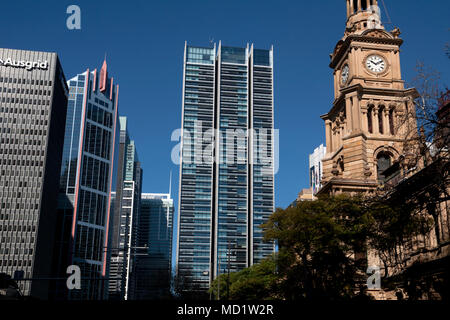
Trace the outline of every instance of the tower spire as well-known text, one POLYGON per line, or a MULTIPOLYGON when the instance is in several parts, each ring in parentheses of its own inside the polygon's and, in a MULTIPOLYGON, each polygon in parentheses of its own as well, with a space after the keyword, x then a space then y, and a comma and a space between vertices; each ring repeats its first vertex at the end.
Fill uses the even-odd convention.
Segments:
POLYGON ((347 2, 347 17, 349 17, 352 15, 362 11, 366 11, 370 9, 370 7, 378 6, 378 0, 346 0, 347 2))
POLYGON ((171 191, 172 179, 172 170, 170 170, 170 174, 169 185, 169 195, 171 195, 171 191))
POLYGON ((101 92, 102 92, 106 91, 107 87, 107 78, 108 80, 107 69, 106 54, 105 52, 105 57, 100 73, 100 81, 99 88, 101 92))
POLYGON ((347 33, 354 34, 360 34, 366 30, 371 29, 384 29, 384 28, 381 22, 381 11, 378 5, 378 0, 346 0, 347 6, 347 33))

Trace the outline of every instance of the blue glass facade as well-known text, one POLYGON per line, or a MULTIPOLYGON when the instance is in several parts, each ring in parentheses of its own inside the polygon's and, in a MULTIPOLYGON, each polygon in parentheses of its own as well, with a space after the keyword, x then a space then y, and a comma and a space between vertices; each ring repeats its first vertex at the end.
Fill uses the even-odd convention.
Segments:
POLYGON ((254 49, 250 59, 251 67, 251 127, 253 131, 252 147, 251 182, 252 187, 251 204, 250 208, 251 212, 252 244, 252 253, 251 257, 252 263, 258 263, 262 259, 273 252, 273 244, 263 242, 263 234, 260 225, 266 222, 269 218, 274 209, 274 128, 273 105, 273 51, 254 49))
POLYGON ((133 278, 135 282, 134 289, 135 293, 133 297, 137 300, 170 298, 170 293, 171 281, 172 239, 174 204, 170 194, 157 194, 143 193, 140 208, 140 213, 138 231, 138 241, 139 253, 136 258, 135 274, 133 278))
POLYGON ((117 87, 113 83, 113 79, 107 77, 106 70, 106 63, 104 63, 100 77, 96 70, 92 72, 88 71, 78 75, 68 81, 69 91, 68 115, 66 121, 66 128, 60 184, 58 216, 62 219, 60 227, 62 231, 60 238, 59 262, 58 271, 63 274, 67 265, 72 264, 80 267, 82 275, 82 290, 72 290, 68 296, 73 299, 104 299, 104 279, 106 270, 107 225, 109 220, 110 206, 110 199, 113 159, 113 150, 117 109, 117 87))
POLYGON ((126 300, 134 298, 134 291, 133 270, 136 264, 136 257, 135 250, 138 238, 139 217, 140 213, 141 189, 143 176, 143 172, 134 140, 130 139, 128 131, 128 122, 126 117, 119 117, 120 127, 120 142, 117 150, 118 156, 115 171, 117 175, 114 209, 111 219, 110 228, 111 239, 109 249, 110 254, 108 259, 110 280, 108 286, 109 298, 116 300, 126 300))
POLYGON ((209 278, 211 250, 212 207, 213 169, 213 158, 212 150, 206 151, 204 160, 200 151, 207 149, 212 140, 211 131, 214 127, 214 101, 215 79, 215 49, 191 47, 186 47, 185 62, 184 104, 183 111, 183 141, 181 172, 181 195, 179 205, 182 213, 179 221, 182 226, 179 231, 178 262, 178 272, 190 279, 195 279, 199 286, 203 288, 207 287, 209 283, 209 278), (199 146, 195 144, 193 139, 200 140, 203 135, 210 136, 210 141, 201 141, 199 146), (202 161, 197 161, 200 157, 202 161))
POLYGON ((183 106, 183 133, 181 155, 178 238, 177 249, 177 273, 188 284, 185 289, 190 291, 207 289, 211 281, 221 273, 240 271, 274 252, 274 243, 264 243, 260 227, 274 211, 273 130, 273 59, 272 50, 255 50, 251 47, 244 48, 226 47, 220 45, 216 48, 185 47, 183 106))
POLYGON ((217 247, 214 276, 226 272, 228 265, 228 255, 232 249, 231 266, 231 273, 249 266, 249 240, 248 226, 249 218, 248 205, 249 201, 248 150, 247 129, 249 121, 249 80, 249 50, 240 48, 220 47, 218 62, 220 70, 219 79, 219 93, 218 124, 221 134, 219 149, 219 169, 216 175, 218 187, 217 214, 217 247))

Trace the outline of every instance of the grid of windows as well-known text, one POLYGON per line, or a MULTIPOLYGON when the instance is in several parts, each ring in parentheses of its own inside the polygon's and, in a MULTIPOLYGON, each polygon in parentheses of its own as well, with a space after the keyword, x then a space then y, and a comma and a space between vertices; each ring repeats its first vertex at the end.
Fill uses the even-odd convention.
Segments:
MULTIPOLYGON (((108 218, 112 157, 116 111, 115 100, 115 87, 106 86, 114 91, 100 91, 98 83, 94 85, 93 81, 100 82, 94 71, 80 74, 68 81, 69 91, 68 116, 66 120, 66 131, 63 155, 63 164, 60 176, 60 214, 68 217, 63 224, 70 224, 76 215, 76 224, 73 244, 74 248, 73 255, 70 259, 75 265, 83 265, 82 272, 82 277, 102 277, 99 272, 104 264, 106 226, 108 218)), ((102 290, 94 287, 104 283, 99 280, 85 282, 86 287, 82 287, 81 291, 72 290, 69 297, 73 299, 100 299, 102 290)), ((62 233, 60 243, 66 241, 68 235, 62 233)), ((65 225, 61 229, 67 229, 65 225)))
POLYGON ((138 246, 141 248, 148 247, 146 254, 141 254, 137 256, 136 267, 136 276, 135 299, 160 299, 170 296, 171 263, 172 255, 172 230, 174 206, 173 201, 170 197, 170 194, 142 194, 141 208, 138 229, 139 237, 138 246))
POLYGON ((218 173, 218 228, 216 274, 227 272, 228 264, 228 257, 230 254, 230 272, 236 272, 248 266, 248 243, 247 238, 248 210, 247 206, 248 200, 248 145, 247 141, 248 111, 248 54, 247 49, 222 47, 221 52, 220 94, 219 121, 220 132, 227 134, 221 136, 219 151, 220 162, 218 173))
POLYGON ((135 269, 137 265, 136 245, 139 238, 139 234, 138 230, 139 226, 141 191, 142 177, 143 173, 136 148, 135 141, 130 140, 127 128, 127 117, 120 117, 120 142, 118 147, 117 172, 116 191, 115 198, 111 204, 115 208, 110 231, 112 239, 109 249, 111 253, 109 278, 114 279, 109 281, 109 298, 115 300, 132 299, 136 299, 136 288, 137 284, 135 279, 138 275, 135 269))
POLYGON ((187 56, 186 58, 188 63, 209 64, 214 64, 214 49, 208 48, 192 47, 188 46, 187 49, 187 56))
POLYGON ((183 119, 182 156, 180 178, 179 221, 177 257, 177 274, 192 286, 190 290, 207 289, 211 280, 220 273, 238 271, 273 253, 274 245, 263 242, 262 232, 259 227, 274 211, 273 146, 273 92, 272 51, 219 46, 220 50, 209 49, 210 57, 204 57, 202 62, 194 59, 194 54, 204 53, 202 48, 187 47, 185 61, 183 119), (248 129, 255 129, 257 137, 249 141, 248 129), (210 67, 203 61, 215 61, 210 67), (210 134, 214 130, 216 135, 210 134))
POLYGON ((214 49, 188 47, 185 70, 184 114, 183 123, 183 145, 181 171, 181 186, 180 201, 181 215, 180 220, 183 225, 179 238, 178 272, 188 279, 196 281, 201 288, 207 288, 209 284, 209 257, 211 253, 211 218, 213 159, 212 151, 207 149, 212 140, 206 139, 197 146, 190 137, 194 138, 211 135, 211 130, 214 126, 214 88, 215 82, 214 49), (201 249, 193 245, 200 242, 205 244, 201 249), (197 60, 198 54, 202 54, 202 59, 197 60), (199 154, 203 161, 198 163, 199 154))
MULTIPOLYGON (((0 58, 11 57, 33 59, 48 59, 48 70, 28 70, 21 68, 0 66, 0 272, 13 276, 19 274, 28 279, 38 277, 51 263, 42 252, 52 250, 53 243, 44 243, 41 235, 47 232, 46 225, 51 225, 52 218, 46 214, 56 202, 55 191, 52 186, 55 175, 59 168, 58 150, 54 150, 63 136, 63 131, 54 128, 53 121, 64 121, 67 102, 67 88, 64 84, 63 76, 56 54, 6 49, 0 49, 0 58), (41 262, 36 264, 35 255, 40 255, 41 262), (52 156, 47 158, 48 152, 52 156)), ((40 286, 43 293, 48 283, 40 283, 36 281, 24 281, 19 283, 23 294, 30 295, 33 287, 40 286)))
POLYGON ((257 263, 272 253, 274 249, 273 243, 267 243, 263 241, 263 230, 259 227, 267 221, 274 210, 274 180, 273 171, 274 169, 273 156, 273 70, 271 60, 271 51, 263 50, 253 50, 252 87, 252 127, 254 130, 254 138, 252 142, 253 147, 252 182, 252 195, 253 201, 252 205, 253 259, 253 263, 257 263))

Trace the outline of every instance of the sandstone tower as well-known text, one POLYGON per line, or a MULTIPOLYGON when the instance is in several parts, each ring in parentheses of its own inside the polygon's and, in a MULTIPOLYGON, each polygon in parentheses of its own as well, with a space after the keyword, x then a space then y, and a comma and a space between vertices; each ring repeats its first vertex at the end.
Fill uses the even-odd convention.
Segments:
POLYGON ((407 133, 416 130, 416 123, 401 124, 406 113, 415 110, 413 101, 417 96, 417 91, 413 89, 405 89, 400 66, 400 47, 404 41, 399 38, 400 32, 397 28, 390 32, 386 31, 381 21, 377 0, 347 0, 347 22, 344 36, 337 44, 331 56, 330 66, 333 70, 335 99, 329 112, 321 117, 325 122, 327 153, 323 161, 323 187, 318 194, 360 193, 372 193, 383 180, 383 171, 404 154, 404 141, 407 133))

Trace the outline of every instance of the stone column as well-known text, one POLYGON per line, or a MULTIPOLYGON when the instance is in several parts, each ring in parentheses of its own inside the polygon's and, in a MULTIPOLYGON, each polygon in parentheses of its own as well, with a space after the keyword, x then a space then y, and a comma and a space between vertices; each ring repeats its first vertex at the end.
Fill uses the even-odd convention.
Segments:
POLYGON ((383 110, 383 124, 384 134, 389 135, 390 135, 390 131, 389 116, 389 108, 385 107, 383 110))
POLYGON ((335 152, 336 150, 336 143, 337 139, 336 128, 332 126, 332 152, 335 152))
POLYGON ((353 101, 352 97, 346 97, 346 118, 347 128, 346 133, 352 133, 354 130, 355 129, 353 117, 353 101))
POLYGON ((357 11, 363 10, 362 9, 361 0, 358 0, 358 4, 357 2, 358 6, 357 11))
POLYGON ((353 108, 352 109, 353 125, 353 129, 356 131, 360 131, 362 127, 362 123, 360 105, 360 101, 358 97, 358 93, 357 93, 353 95, 352 100, 352 104, 353 108))
POLYGON ((338 125, 336 125, 334 129, 335 134, 336 134, 334 138, 334 150, 332 151, 337 151, 338 148, 339 150, 339 144, 340 136, 339 138, 340 131, 339 133, 340 129, 338 125))
POLYGON ((333 151, 332 140, 331 123, 330 119, 325 121, 326 137, 327 153, 331 153, 333 151))
POLYGON ((367 115, 368 111, 368 107, 366 106, 361 106, 360 111, 361 109, 361 128, 363 132, 367 134, 368 132, 368 117, 367 115))
POLYGON ((339 149, 340 144, 341 146, 342 134, 342 124, 339 124, 338 128, 337 126, 337 131, 338 135, 336 150, 339 149))
POLYGON ((378 106, 374 106, 373 111, 372 123, 373 129, 373 134, 379 134, 379 125, 378 116, 379 108, 378 106))

